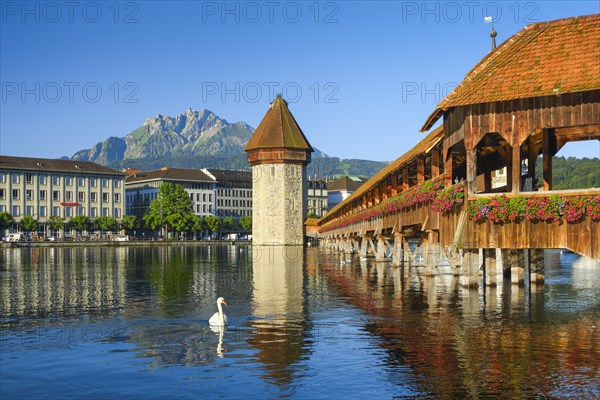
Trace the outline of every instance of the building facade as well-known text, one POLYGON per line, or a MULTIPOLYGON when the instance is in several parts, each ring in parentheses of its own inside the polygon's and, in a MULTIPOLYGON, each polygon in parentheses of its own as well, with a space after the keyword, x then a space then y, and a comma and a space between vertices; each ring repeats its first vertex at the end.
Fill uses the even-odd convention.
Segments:
POLYGON ((162 169, 144 172, 137 171, 126 178, 126 211, 128 215, 134 215, 141 217, 146 213, 152 200, 157 197, 160 186, 165 182, 182 185, 184 189, 190 196, 195 214, 201 217, 213 215, 223 218, 232 217, 237 223, 243 216, 252 216, 252 187, 251 172, 215 169, 201 169, 163 168, 162 169))
POLYGON ((215 193, 216 183, 212 176, 208 175, 204 170, 176 168, 161 168, 163 169, 144 172, 137 171, 126 178, 126 214, 141 217, 148 211, 151 202, 157 197, 159 188, 164 182, 168 182, 181 185, 191 198, 193 209, 195 214, 201 217, 216 214, 216 198, 215 193))
POLYGON ((368 180, 363 177, 343 176, 327 182, 328 204, 329 207, 333 207, 346 199, 364 183, 368 180))
POLYGON ((38 221, 38 235, 50 235, 49 217, 63 217, 66 222, 79 214, 92 218, 107 216, 119 220, 125 213, 125 175, 118 171, 91 162, 4 156, 0 156, 0 212, 7 212, 12 215, 16 225, 11 230, 16 230, 23 217, 29 215, 38 221))
POLYGON ((219 169, 202 169, 206 174, 214 179, 216 183, 215 191, 216 207, 216 215, 222 218, 232 217, 238 223, 241 217, 252 216, 252 173, 249 171, 225 170, 219 169))
POLYGON ((328 192, 327 183, 322 180, 309 180, 307 183, 307 212, 309 216, 319 218, 324 215, 328 208, 328 192))

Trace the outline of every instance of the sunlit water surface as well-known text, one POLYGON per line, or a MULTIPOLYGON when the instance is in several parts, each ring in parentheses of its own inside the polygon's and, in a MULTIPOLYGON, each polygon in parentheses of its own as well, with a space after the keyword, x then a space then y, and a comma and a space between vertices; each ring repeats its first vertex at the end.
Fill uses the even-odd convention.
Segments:
POLYGON ((0 254, 0 399, 76 399, 133 398, 156 399, 243 398, 511 398, 600 398, 600 265, 572 254, 546 253, 545 267, 546 283, 543 288, 511 286, 510 281, 493 289, 466 290, 459 287, 457 279, 442 269, 437 277, 424 277, 422 267, 398 267, 353 259, 352 264, 342 263, 338 254, 308 249, 305 255, 245 247, 169 247, 3 249, 0 254), (224 310, 231 320, 226 330, 210 329, 208 322, 221 295, 230 303, 224 310))

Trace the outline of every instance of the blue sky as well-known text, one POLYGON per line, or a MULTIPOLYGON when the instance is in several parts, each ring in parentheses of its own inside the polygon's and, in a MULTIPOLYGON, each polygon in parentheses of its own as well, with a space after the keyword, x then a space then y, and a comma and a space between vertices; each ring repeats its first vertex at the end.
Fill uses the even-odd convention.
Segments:
MULTIPOLYGON (((596 1, 405 1, 399 2, 327 1, 291 1, 223 2, 219 1, 43 2, 1 1, 0 74, 2 89, 0 104, 0 154, 54 158, 71 154, 112 136, 122 137, 143 124, 146 118, 160 114, 175 116, 189 107, 196 110, 206 108, 231 122, 242 120, 256 127, 264 115, 275 92, 287 97, 292 112, 312 144, 326 153, 340 157, 391 161, 422 139, 419 129, 438 103, 490 49, 489 24, 484 24, 484 15, 494 16, 499 44, 531 22, 600 12, 600 3, 596 1)), ((567 145, 560 155, 600 157, 600 146, 598 141, 567 145)))

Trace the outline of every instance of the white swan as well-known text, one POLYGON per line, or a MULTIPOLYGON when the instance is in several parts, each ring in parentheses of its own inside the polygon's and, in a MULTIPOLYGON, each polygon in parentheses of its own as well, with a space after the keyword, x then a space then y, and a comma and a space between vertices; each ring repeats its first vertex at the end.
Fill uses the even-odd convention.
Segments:
POLYGON ((228 323, 228 319, 226 315, 224 314, 222 308, 222 304, 227 305, 227 303, 223 297, 219 297, 217 300, 217 304, 218 312, 214 313, 212 317, 209 320, 209 325, 214 326, 224 326, 228 323))

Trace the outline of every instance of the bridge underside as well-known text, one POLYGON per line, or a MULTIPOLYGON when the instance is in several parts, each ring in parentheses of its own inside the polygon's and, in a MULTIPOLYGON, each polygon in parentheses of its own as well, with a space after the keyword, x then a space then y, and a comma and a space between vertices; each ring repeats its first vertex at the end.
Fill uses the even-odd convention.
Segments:
MULTIPOLYGON (((349 254, 356 253, 364 258, 372 257, 377 261, 390 261, 395 265, 406 263, 425 266, 425 274, 435 275, 440 266, 449 266, 455 275, 460 275, 462 284, 471 287, 479 285, 479 269, 485 269, 485 281, 487 285, 493 285, 509 276, 514 284, 524 284, 525 264, 529 266, 532 283, 542 284, 544 280, 543 249, 566 249, 600 261, 600 225, 588 216, 575 223, 565 222, 533 222, 527 219, 505 224, 497 224, 490 221, 476 223, 467 216, 469 203, 490 195, 472 195, 451 213, 442 215, 426 205, 399 212, 325 232, 320 235, 321 246, 349 254)), ((600 196, 600 189, 553 191, 564 199, 577 198, 583 196, 600 196)), ((548 192, 531 192, 526 194, 527 198, 549 196, 548 192)))

